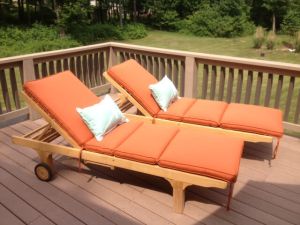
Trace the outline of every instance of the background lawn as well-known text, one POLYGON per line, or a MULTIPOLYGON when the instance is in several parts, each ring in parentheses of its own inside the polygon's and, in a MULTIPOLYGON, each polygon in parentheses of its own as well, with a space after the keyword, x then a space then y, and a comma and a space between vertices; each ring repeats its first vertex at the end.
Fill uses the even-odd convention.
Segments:
POLYGON ((289 40, 289 37, 282 35, 277 37, 277 44, 275 50, 259 49, 252 49, 252 36, 245 37, 231 38, 218 38, 198 37, 190 35, 182 34, 174 32, 156 31, 149 31, 148 36, 144 38, 135 40, 128 40, 123 42, 127 43, 155 47, 165 48, 170 49, 190 51, 204 53, 232 56, 276 61, 293 63, 298 64, 300 63, 300 53, 292 53, 288 51, 288 49, 283 46, 282 41, 289 40), (265 57, 261 57, 260 55, 261 51, 265 53, 265 57))

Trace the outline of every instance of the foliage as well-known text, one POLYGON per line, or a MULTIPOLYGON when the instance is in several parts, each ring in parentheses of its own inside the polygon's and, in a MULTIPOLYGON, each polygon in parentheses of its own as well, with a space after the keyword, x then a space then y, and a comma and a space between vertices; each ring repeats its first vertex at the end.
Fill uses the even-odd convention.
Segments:
POLYGON ((295 48, 296 52, 300 53, 300 29, 295 35, 295 48))
POLYGON ((123 31, 124 39, 138 39, 143 38, 147 36, 147 31, 144 25, 142 24, 136 23, 134 24, 129 24, 125 25, 125 27, 121 30, 123 31))
POLYGON ((253 38, 253 47, 257 49, 260 49, 262 46, 265 40, 265 32, 263 28, 259 26, 259 27, 256 28, 256 31, 253 38))
POLYGON ((298 7, 298 9, 289 10, 285 16, 282 23, 282 29, 283 33, 289 34, 290 35, 294 35, 299 29, 300 31, 300 7, 298 7))
POLYGON ((267 36, 266 43, 266 45, 267 49, 272 50, 273 50, 276 44, 276 34, 272 31, 270 31, 267 36))

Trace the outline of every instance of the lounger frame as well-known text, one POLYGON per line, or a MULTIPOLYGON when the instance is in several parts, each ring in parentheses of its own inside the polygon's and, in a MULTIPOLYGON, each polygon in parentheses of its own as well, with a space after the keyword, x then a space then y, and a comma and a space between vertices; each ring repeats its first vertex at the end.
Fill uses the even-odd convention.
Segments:
MULTIPOLYGON (((112 168, 117 167, 139 172, 164 178, 170 183, 173 189, 173 208, 175 212, 182 213, 185 201, 185 188, 192 185, 207 187, 213 187, 225 189, 229 186, 227 208, 228 210, 232 195, 233 185, 234 183, 209 177, 180 171, 161 167, 120 158, 103 154, 85 150, 83 150, 65 130, 49 115, 31 98, 24 92, 22 92, 24 98, 30 106, 34 108, 49 123, 23 136, 13 136, 12 141, 16 144, 34 149, 40 157, 41 162, 46 163, 53 171, 53 163, 52 154, 58 154, 78 159, 88 163, 98 164, 112 168), (61 135, 73 147, 51 143, 54 140, 61 135)), ((165 121, 153 120, 153 118, 128 114, 125 115, 132 121, 142 121, 146 123, 166 124, 165 121)))
POLYGON ((258 142, 273 143, 273 139, 276 138, 277 142, 272 155, 273 158, 276 158, 277 153, 280 139, 276 137, 273 137, 268 135, 264 135, 253 133, 233 130, 216 127, 205 126, 196 124, 181 122, 169 120, 161 119, 154 118, 151 115, 145 108, 128 93, 126 89, 125 89, 119 84, 106 72, 104 72, 103 75, 107 80, 114 87, 130 102, 145 116, 153 118, 153 120, 154 122, 159 123, 166 123, 171 125, 175 125, 183 127, 188 127, 193 128, 204 131, 205 132, 211 132, 218 133, 231 136, 234 137, 242 138, 244 141, 257 143, 258 142))

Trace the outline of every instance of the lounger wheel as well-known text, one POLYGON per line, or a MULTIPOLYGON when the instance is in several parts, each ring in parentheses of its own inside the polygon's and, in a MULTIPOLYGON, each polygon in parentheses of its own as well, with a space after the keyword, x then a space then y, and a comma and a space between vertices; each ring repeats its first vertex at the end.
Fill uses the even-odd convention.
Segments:
POLYGON ((39 179, 42 181, 43 181, 47 182, 51 180, 53 176, 52 171, 49 165, 45 163, 40 163, 36 165, 34 170, 37 177, 39 179))

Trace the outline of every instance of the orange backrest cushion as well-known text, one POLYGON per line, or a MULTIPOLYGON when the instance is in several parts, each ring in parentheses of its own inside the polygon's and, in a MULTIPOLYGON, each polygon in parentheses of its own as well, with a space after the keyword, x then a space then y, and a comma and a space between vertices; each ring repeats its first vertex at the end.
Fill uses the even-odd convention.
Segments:
POLYGON ((75 109, 79 107, 83 108, 99 102, 99 98, 93 93, 74 75, 70 71, 66 71, 42 79, 28 82, 24 86, 24 90, 35 102, 57 122, 80 146, 84 143, 92 138, 93 136, 75 109))
POLYGON ((112 67, 108 70, 108 74, 120 85, 129 92, 130 95, 143 106, 145 110, 149 112, 152 116, 156 115, 160 109, 158 105, 153 98, 150 90, 149 85, 157 82, 157 79, 140 65, 139 63, 131 59, 127 61, 112 67))

